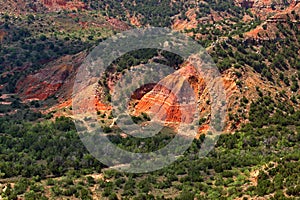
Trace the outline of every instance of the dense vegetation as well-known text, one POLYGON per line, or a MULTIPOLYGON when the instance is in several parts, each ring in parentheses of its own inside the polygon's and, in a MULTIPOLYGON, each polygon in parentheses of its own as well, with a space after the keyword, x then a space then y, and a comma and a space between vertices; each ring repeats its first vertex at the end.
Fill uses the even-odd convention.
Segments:
MULTIPOLYGON (((285 35, 285 37, 279 37, 275 39, 261 40, 252 40, 234 39, 231 37, 229 37, 215 46, 213 47, 213 51, 212 55, 217 63, 221 71, 225 70, 233 66, 237 68, 247 65, 251 66, 256 72, 260 73, 264 76, 270 80, 272 80, 272 73, 278 73, 285 70, 285 69, 292 68, 300 70, 300 62, 299 57, 297 53, 300 48, 300 33, 298 29, 296 23, 291 23, 291 28, 289 34, 286 33, 287 29, 280 28, 277 35, 285 35), (258 45, 262 48, 256 49, 253 47, 258 45)), ((277 27, 283 27, 279 22, 277 27)))
MULTIPOLYGON (((102 198, 115 199, 119 196, 125 199, 164 199, 172 197, 178 199, 220 199, 248 196, 263 196, 275 199, 285 199, 300 196, 299 179, 299 169, 300 113, 287 104, 279 103, 267 95, 263 93, 261 99, 251 103, 249 118, 251 122, 235 133, 221 136, 215 149, 206 158, 198 158, 198 152, 205 135, 201 136, 199 140, 195 140, 184 156, 167 168, 148 174, 125 174, 112 170, 108 170, 88 153, 78 137, 72 121, 66 117, 58 118, 54 121, 29 122, 29 121, 1 118, 0 128, 1 158, 0 168, 2 177, 1 182, 16 182, 13 188, 9 186, 2 195, 14 200, 18 195, 24 195, 25 199, 35 199, 59 196, 74 196, 85 199, 90 199, 92 194, 97 195, 102 198), (102 172, 104 178, 93 178, 90 174, 102 172), (21 176, 25 178, 6 179, 6 178, 21 176), (92 192, 93 186, 97 189, 92 192)), ((116 135, 110 139, 122 148, 134 150, 140 146, 141 141, 131 137, 124 139, 116 135)), ((149 139, 151 150, 162 145, 161 141, 167 141, 171 132, 166 132, 160 136, 149 139)))
POLYGON ((63 118, 58 118, 53 122, 45 122, 32 125, 32 123, 10 120, 8 123, 5 118, 1 118, 1 124, 0 128, 1 136, 1 173, 2 178, 18 176, 21 175, 25 177, 39 176, 43 178, 52 174, 56 176, 62 175, 65 172, 70 168, 81 169, 90 168, 101 169, 102 165, 90 156, 87 153, 76 132, 73 124, 70 119, 61 117, 63 118))

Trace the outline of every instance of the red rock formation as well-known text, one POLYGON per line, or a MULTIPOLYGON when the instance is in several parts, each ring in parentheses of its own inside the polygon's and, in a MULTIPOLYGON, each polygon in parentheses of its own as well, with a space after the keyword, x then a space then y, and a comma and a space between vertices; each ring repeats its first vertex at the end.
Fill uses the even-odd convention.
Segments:
POLYGON ((82 1, 78 0, 71 0, 73 1, 65 0, 43 0, 43 4, 50 10, 52 11, 63 10, 74 10, 85 9, 86 7, 86 6, 82 1))
MULTIPOLYGON (((162 85, 158 84, 145 89, 137 90, 139 94, 143 94, 149 90, 141 99, 139 95, 134 94, 135 104, 133 114, 139 115, 143 112, 148 113, 152 119, 153 115, 157 120, 166 122, 166 125, 176 127, 179 122, 184 123, 190 123, 193 119, 193 112, 197 110, 200 119, 204 117, 208 120, 199 127, 198 132, 199 134, 208 132, 211 115, 211 104, 206 102, 211 101, 210 96, 210 92, 206 82, 191 65, 185 65, 180 69, 171 75, 162 80, 162 85), (186 80, 193 90, 193 95, 196 99, 195 105, 192 104, 188 105, 178 103, 178 97, 188 99, 191 95, 191 93, 184 93, 184 92, 177 96, 171 92, 168 88, 163 86, 166 83, 174 83, 172 88, 185 88, 182 81, 182 78, 186 80)), ((222 75, 223 85, 226 96, 227 106, 234 110, 239 109, 235 105, 236 97, 240 95, 240 91, 235 82, 236 77, 233 72, 228 71, 222 75)), ((230 130, 230 122, 225 128, 225 130, 230 130)), ((181 99, 180 102, 184 102, 181 99)))
POLYGON ((81 63, 84 58, 85 54, 81 53, 75 56, 65 56, 55 61, 51 62, 44 68, 35 73, 28 76, 21 80, 17 83, 16 92, 20 94, 20 97, 24 100, 32 100, 30 99, 44 100, 53 95, 57 96, 60 100, 65 100, 70 98, 77 68, 81 63))
POLYGON ((131 99, 135 100, 139 100, 145 95, 149 92, 155 87, 156 83, 150 83, 148 84, 147 84, 138 89, 131 95, 131 99))
POLYGON ((53 68, 51 69, 44 69, 33 75, 29 75, 24 79, 19 82, 17 88, 17 92, 21 91, 21 94, 22 98, 29 99, 33 99, 44 100, 48 98, 50 96, 55 94, 59 89, 67 78, 70 72, 71 73, 73 69, 73 67, 71 66, 59 66, 53 71, 52 72, 53 68))
POLYGON ((154 115, 157 120, 161 120, 165 122, 174 122, 191 123, 194 117, 193 113, 196 112, 196 106, 198 86, 198 75, 195 69, 191 66, 187 65, 176 72, 168 76, 155 85, 151 91, 144 95, 135 107, 135 114, 139 114, 143 112, 148 113, 153 116, 154 115), (195 96, 194 102, 190 100, 191 96, 195 96), (192 88, 189 93, 188 87, 192 88))
POLYGON ((99 99, 96 95, 94 99, 93 102, 94 100, 95 110, 98 111, 107 111, 111 110, 111 106, 102 102, 101 99, 99 99))

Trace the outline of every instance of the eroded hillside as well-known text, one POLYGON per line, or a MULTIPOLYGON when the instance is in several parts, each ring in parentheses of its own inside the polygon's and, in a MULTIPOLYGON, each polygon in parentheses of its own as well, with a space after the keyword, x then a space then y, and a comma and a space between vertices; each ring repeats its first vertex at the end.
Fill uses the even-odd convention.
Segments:
MULTIPOLYGON (((204 200, 211 199, 272 199, 299 199, 300 161, 300 110, 300 67, 299 2, 295 0, 212 0, 196 1, 174 0, 104 0, 100 1, 86 0, 9 0, 0 2, 0 189, 0 199, 114 199, 173 199, 204 200), (76 110, 85 114, 79 126, 75 128, 72 102, 73 84, 79 67, 88 54, 98 43, 119 32, 133 28, 149 26, 168 27, 186 34, 205 47, 221 73, 227 104, 225 128, 219 138, 211 152, 204 157, 200 154, 205 140, 209 142, 212 102, 208 87, 208 83, 192 66, 177 55, 155 49, 145 49, 130 52, 112 63, 104 75, 95 80, 96 85, 91 85, 79 91, 83 101, 76 110), (89 112, 95 113, 103 133, 116 147, 135 153, 150 153, 165 147, 174 139, 177 122, 190 123, 193 108, 189 107, 191 102, 196 102, 199 113, 197 136, 185 153, 177 157, 175 162, 158 171, 142 174, 132 174, 116 171, 116 167, 131 166, 127 158, 110 167, 104 165, 91 155, 80 139, 78 130, 86 131, 97 126, 90 117, 89 112), (111 102, 118 81, 130 74, 133 66, 144 66, 145 63, 157 63, 165 65, 174 71, 160 81, 143 85, 133 91, 127 109, 132 121, 143 128, 148 125, 151 117, 168 125, 151 138, 135 138, 119 128, 117 118, 112 111, 111 102), (172 85, 180 93, 179 97, 163 85, 172 85), (186 89, 187 84, 194 94, 188 93, 186 89), (196 101, 190 97, 196 96, 196 101), (183 104, 178 106, 178 100, 183 104)), ((164 153, 174 155, 173 149, 164 153)))
MULTIPOLYGON (((279 101, 284 101, 298 109, 297 101, 299 90, 299 30, 299 5, 297 1, 284 2, 258 1, 223 1, 218 3, 214 1, 188 2, 178 1, 147 2, 140 10, 142 2, 134 2, 122 1, 115 4, 104 1, 100 3, 93 2, 85 3, 78 1, 48 1, 24 2, 15 8, 20 11, 12 10, 12 17, 7 10, 13 2, 8 2, 6 7, 1 8, 3 14, 1 29, 2 56, 1 61, 3 67, 1 77, 3 92, 16 92, 24 101, 37 100, 43 101, 48 99, 55 98, 58 104, 49 110, 60 110, 64 107, 71 107, 71 100, 72 84, 78 67, 82 62, 87 53, 86 49, 116 32, 128 29, 132 26, 158 25, 167 26, 183 32, 199 41, 210 53, 222 74, 228 102, 227 122, 226 131, 234 130, 247 121, 251 102, 259 97, 261 93, 268 94, 279 101), (88 10, 103 10, 101 14, 88 10), (40 14, 45 11, 49 12, 47 16, 40 14), (155 18, 155 13, 160 13, 159 18, 155 18), (261 13, 268 12, 267 16, 261 13), (58 12, 64 9, 64 13, 58 12), (165 12, 160 11, 165 8, 165 12), (277 48, 277 52, 272 51, 277 48)), ((120 78, 119 74, 127 67, 119 66, 117 73, 113 72, 99 88, 97 98, 94 103, 99 104, 99 111, 109 112, 110 108, 107 95, 111 92, 116 81, 120 78)), ((208 92, 204 88, 205 84, 198 80, 193 84, 204 90, 199 93, 198 100, 202 103, 199 107, 203 115, 200 119, 204 125, 200 130, 205 130, 210 117, 209 112, 210 108, 208 92)), ((136 106, 136 114, 147 111, 143 102, 150 103, 147 99, 153 91, 149 90, 143 94, 136 106)), ((154 96, 155 101, 160 101, 158 96, 154 96)), ((177 112, 173 111, 170 116, 175 116, 177 112)))

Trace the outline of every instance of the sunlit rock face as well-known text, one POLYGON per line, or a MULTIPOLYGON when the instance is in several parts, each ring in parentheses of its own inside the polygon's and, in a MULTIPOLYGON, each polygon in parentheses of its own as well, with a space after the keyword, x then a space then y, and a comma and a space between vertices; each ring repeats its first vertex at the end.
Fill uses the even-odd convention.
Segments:
POLYGON ((169 75, 163 79, 154 86, 153 84, 147 85, 144 89, 140 89, 138 95, 133 95, 139 100, 135 107, 135 114, 139 114, 144 112, 149 114, 153 116, 158 120, 162 120, 166 122, 179 122, 188 123, 192 122, 194 117, 193 113, 196 113, 197 97, 201 79, 199 77, 194 67, 188 65, 184 67, 173 73, 169 75), (148 92, 144 95, 140 98, 141 94, 148 90, 148 92))

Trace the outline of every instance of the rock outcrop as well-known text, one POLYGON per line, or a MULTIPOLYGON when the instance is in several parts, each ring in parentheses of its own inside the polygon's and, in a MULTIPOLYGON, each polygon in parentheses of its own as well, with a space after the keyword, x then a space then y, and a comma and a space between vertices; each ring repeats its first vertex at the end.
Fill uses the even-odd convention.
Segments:
POLYGON ((192 123, 194 115, 193 114, 196 110, 197 93, 199 85, 199 77, 195 69, 191 65, 187 65, 174 73, 166 77, 156 84, 153 89, 144 95, 135 107, 135 114, 139 114, 143 112, 150 114, 150 116, 155 116, 155 119, 161 120, 167 122, 173 122, 192 123))
POLYGON ((78 67, 82 62, 85 56, 85 53, 81 53, 74 56, 65 56, 59 59, 49 63, 48 66, 22 79, 17 83, 16 92, 20 95, 23 100, 44 100, 51 96, 54 96, 60 100, 66 100, 71 98, 72 89, 75 77, 76 71, 78 67))

